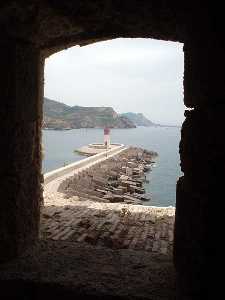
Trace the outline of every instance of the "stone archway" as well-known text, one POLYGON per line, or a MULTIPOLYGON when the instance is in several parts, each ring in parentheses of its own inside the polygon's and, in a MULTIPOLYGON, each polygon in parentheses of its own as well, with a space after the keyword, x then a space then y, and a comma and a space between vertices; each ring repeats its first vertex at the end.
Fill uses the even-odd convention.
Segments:
POLYGON ((10 1, 1 5, 0 22, 2 27, 1 52, 1 116, 0 120, 1 130, 1 169, 0 174, 1 186, 0 235, 0 251, 1 261, 6 261, 17 256, 38 239, 39 213, 39 205, 41 197, 41 165, 40 144, 42 115, 43 65, 44 57, 62 49, 77 44, 83 45, 97 41, 118 37, 147 37, 184 42, 185 63, 184 84, 184 98, 186 106, 194 109, 187 113, 183 127, 180 151, 182 168, 185 176, 179 180, 177 191, 177 204, 174 259, 178 277, 178 288, 180 299, 186 295, 198 297, 203 294, 203 288, 211 279, 207 270, 213 263, 212 253, 216 254, 216 247, 213 241, 219 225, 220 215, 212 204, 223 191, 223 166, 225 159, 225 144, 221 137, 224 131, 223 115, 224 104, 223 74, 225 65, 224 52, 224 40, 220 18, 215 18, 219 12, 217 7, 198 4, 176 2, 172 4, 168 1, 131 1, 106 1, 100 0, 93 3, 85 0, 79 3, 65 2, 57 1, 30 1, 28 5, 22 4, 18 1, 10 1))

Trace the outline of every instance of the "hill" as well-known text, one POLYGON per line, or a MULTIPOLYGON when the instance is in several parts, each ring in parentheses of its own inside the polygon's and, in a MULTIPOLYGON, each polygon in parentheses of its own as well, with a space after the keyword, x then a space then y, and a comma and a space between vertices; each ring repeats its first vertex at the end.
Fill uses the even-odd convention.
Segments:
POLYGON ((133 123, 137 126, 144 126, 148 127, 152 126, 156 126, 158 124, 155 124, 144 116, 142 113, 138 113, 128 112, 129 113, 124 113, 120 115, 123 116, 127 118, 133 123))
POLYGON ((47 129, 62 129, 85 128, 102 128, 106 127, 117 128, 135 128, 136 126, 132 121, 125 116, 118 115, 111 107, 95 107, 69 106, 60 102, 46 98, 44 98, 44 110, 43 108, 44 116, 44 123, 43 128, 47 129))

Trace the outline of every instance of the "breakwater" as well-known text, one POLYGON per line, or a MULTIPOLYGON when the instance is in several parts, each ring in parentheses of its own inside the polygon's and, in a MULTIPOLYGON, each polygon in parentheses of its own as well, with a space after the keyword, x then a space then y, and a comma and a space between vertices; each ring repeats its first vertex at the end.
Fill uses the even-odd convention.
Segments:
POLYGON ((107 247, 114 249, 129 249, 142 250, 159 255, 167 255, 170 259, 172 255, 173 239, 173 232, 175 207, 159 207, 139 205, 132 205, 146 203, 143 199, 138 199, 146 196, 141 185, 144 181, 146 172, 150 172, 155 153, 146 151, 140 148, 125 148, 125 147, 107 156, 96 160, 94 156, 92 163, 85 163, 83 168, 76 168, 73 172, 69 172, 52 180, 44 186, 44 205, 42 208, 40 233, 42 238, 47 239, 74 242, 79 242, 107 247), (111 184, 105 185, 106 181, 111 184))
POLYGON ((68 198, 76 197, 77 200, 91 200, 99 202, 112 203, 116 202, 130 204, 143 204, 144 201, 149 201, 150 199, 149 195, 146 195, 143 186, 146 180, 145 173, 151 170, 151 165, 155 156, 158 155, 154 152, 148 151, 141 148, 134 147, 130 147, 116 155, 112 156, 105 160, 96 163, 92 166, 84 170, 78 174, 68 177, 59 184, 58 191, 68 198))

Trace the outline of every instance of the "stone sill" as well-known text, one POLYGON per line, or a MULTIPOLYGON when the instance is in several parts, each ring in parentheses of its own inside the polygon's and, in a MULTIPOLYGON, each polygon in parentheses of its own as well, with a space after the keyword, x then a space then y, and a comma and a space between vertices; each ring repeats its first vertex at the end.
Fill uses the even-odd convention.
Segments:
POLYGON ((175 299, 175 275, 172 262, 167 256, 149 253, 145 251, 137 251, 129 249, 118 250, 114 250, 102 247, 89 245, 85 243, 72 243, 63 241, 40 241, 20 258, 9 263, 0 265, 0 283, 1 293, 5 292, 12 297, 6 299, 45 299, 48 295, 48 299, 71 299, 85 297, 95 299, 161 299, 175 299))

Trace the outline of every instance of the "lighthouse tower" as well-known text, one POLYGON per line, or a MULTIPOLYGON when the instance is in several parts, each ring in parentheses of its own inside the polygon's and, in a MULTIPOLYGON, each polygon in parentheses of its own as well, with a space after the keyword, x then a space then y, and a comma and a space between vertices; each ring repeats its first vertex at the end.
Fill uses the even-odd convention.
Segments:
POLYGON ((105 129, 104 127, 104 144, 107 149, 111 148, 110 147, 110 128, 106 127, 105 129))

